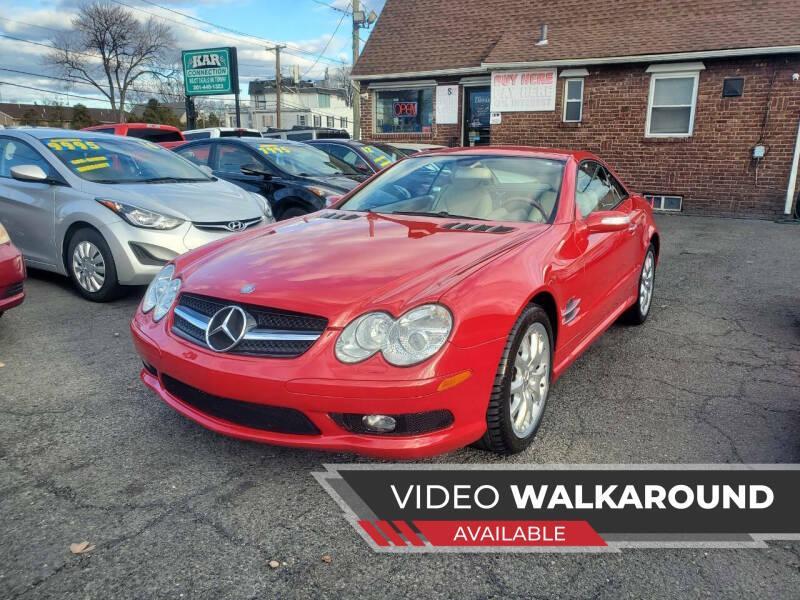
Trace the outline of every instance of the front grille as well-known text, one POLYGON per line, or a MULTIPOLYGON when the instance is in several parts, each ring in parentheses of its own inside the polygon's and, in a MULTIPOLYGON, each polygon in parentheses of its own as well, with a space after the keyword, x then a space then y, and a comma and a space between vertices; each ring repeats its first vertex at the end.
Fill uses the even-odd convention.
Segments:
POLYGON ((25 284, 21 281, 5 288, 0 295, 0 298, 9 298, 17 295, 23 292, 24 285, 25 284))
POLYGON ((206 347, 205 328, 198 326, 202 323, 194 322, 181 316, 181 307, 188 310, 207 321, 218 311, 226 307, 235 305, 240 307, 254 319, 255 325, 250 334, 273 334, 274 339, 263 339, 263 335, 249 335, 229 352, 233 354, 240 354, 266 357, 291 358, 301 355, 311 347, 327 326, 327 319, 320 317, 287 311, 227 301, 194 294, 181 294, 174 314, 173 332, 190 341, 206 347), (305 339, 279 339, 290 337, 295 334, 305 339))
POLYGON ((427 412, 400 414, 392 414, 396 421, 396 427, 394 431, 385 433, 378 432, 367 429, 362 422, 364 414, 344 413, 331 413, 331 418, 341 427, 353 433, 384 436, 389 435, 419 435, 443 429, 453 424, 453 414, 447 410, 436 410, 427 412))
POLYGON ((200 230, 211 231, 221 231, 240 232, 260 223, 264 220, 261 216, 256 218, 214 222, 193 222, 193 225, 200 230))
POLYGON ((230 399, 210 394, 162 373, 161 379, 166 390, 176 398, 203 413, 228 422, 254 429, 279 433, 303 435, 319 435, 320 431, 304 413, 295 409, 258 404, 230 399))

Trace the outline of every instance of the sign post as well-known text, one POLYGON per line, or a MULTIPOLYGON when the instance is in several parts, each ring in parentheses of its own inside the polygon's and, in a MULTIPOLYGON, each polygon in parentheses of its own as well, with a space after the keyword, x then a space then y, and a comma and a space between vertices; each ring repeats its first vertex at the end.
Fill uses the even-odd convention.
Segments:
MULTIPOLYGON (((235 47, 218 48, 182 51, 182 58, 185 92, 187 99, 198 96, 235 94, 236 126, 241 127, 239 100, 238 68, 237 51, 235 47)), ((190 119, 187 113, 187 121, 190 119)))

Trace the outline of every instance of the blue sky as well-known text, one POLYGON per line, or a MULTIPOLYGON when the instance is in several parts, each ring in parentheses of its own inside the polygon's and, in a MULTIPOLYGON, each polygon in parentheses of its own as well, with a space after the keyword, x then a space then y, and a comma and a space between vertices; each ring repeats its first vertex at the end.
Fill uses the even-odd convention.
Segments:
MULTIPOLYGON (((226 45, 236 46, 239 52, 241 87, 246 90, 248 80, 274 76, 274 54, 265 51, 265 43, 269 41, 288 44, 282 55, 283 74, 288 76, 296 63, 307 78, 321 78, 326 67, 333 69, 351 63, 351 17, 329 6, 347 10, 351 9, 350 0, 197 0, 193 2, 182 0, 118 0, 139 19, 156 18, 171 27, 176 40, 174 52, 179 57, 179 50, 226 45), (260 41, 192 20, 190 16, 264 39, 260 41)), ((3 102, 40 102, 56 99, 72 104, 78 101, 101 107, 103 103, 75 97, 83 95, 92 98, 97 94, 84 84, 73 85, 46 78, 56 74, 44 64, 43 58, 54 38, 68 31, 79 0, 0 0, 0 34, 29 41, 25 42, 0 37, 0 68, 12 68, 25 73, 0 72, 0 95, 3 102), (19 84, 50 90, 46 92, 25 89, 19 84), (5 59, 14 56, 13 62, 5 59)), ((379 13, 385 0, 368 0, 365 7, 379 13)), ((361 30, 362 39, 368 38, 369 30, 361 30)))

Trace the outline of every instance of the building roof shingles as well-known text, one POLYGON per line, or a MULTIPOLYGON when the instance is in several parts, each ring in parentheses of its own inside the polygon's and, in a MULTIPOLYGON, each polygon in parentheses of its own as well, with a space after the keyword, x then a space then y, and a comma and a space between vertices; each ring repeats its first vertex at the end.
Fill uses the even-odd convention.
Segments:
POLYGON ((592 3, 564 0, 558 2, 537 0, 388 0, 353 72, 355 76, 409 73, 482 66, 480 64, 565 60, 614 57, 747 48, 758 48, 800 45, 800 12, 796 3, 785 0, 610 0, 592 3), (548 24, 548 45, 536 46, 542 24, 548 24))

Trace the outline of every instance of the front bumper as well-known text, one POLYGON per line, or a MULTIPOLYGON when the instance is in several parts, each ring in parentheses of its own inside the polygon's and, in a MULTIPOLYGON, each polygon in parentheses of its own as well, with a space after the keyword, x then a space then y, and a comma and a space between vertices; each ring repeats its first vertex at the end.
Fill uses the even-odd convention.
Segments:
POLYGON ((102 233, 110 248, 114 258, 119 282, 124 285, 144 285, 149 283, 167 263, 180 255, 221 238, 237 234, 225 231, 211 231, 198 229, 190 223, 185 223, 176 229, 163 231, 133 227, 124 221, 119 220, 105 226, 102 233))
POLYGON ((18 250, 11 244, 0 244, 0 312, 3 312, 20 304, 24 301, 25 295, 23 287, 23 282, 26 277, 26 272, 24 262, 22 257, 18 250))
POLYGON ((156 325, 149 316, 138 312, 131 326, 135 347, 145 363, 155 372, 143 368, 140 379, 166 402, 183 415, 212 430, 236 438, 279 445, 331 451, 353 452, 388 458, 414 458, 438 454, 462 447, 479 439, 486 430, 486 410, 504 339, 465 349, 448 345, 435 357, 421 365, 409 368, 390 367, 378 355, 358 365, 344 365, 334 358, 333 347, 338 331, 327 330, 311 349, 298 358, 281 359, 218 354, 170 334, 172 315, 156 325), (202 411, 168 391, 165 378, 170 378, 214 396, 219 403, 227 400, 298 410, 315 426, 319 433, 302 435, 257 429, 219 418, 202 411), (453 415, 452 424, 436 431, 415 435, 353 433, 337 423, 332 415, 343 413, 400 415, 447 410, 453 415), (442 382, 466 370, 470 370, 470 377, 458 385, 439 391, 442 382))

